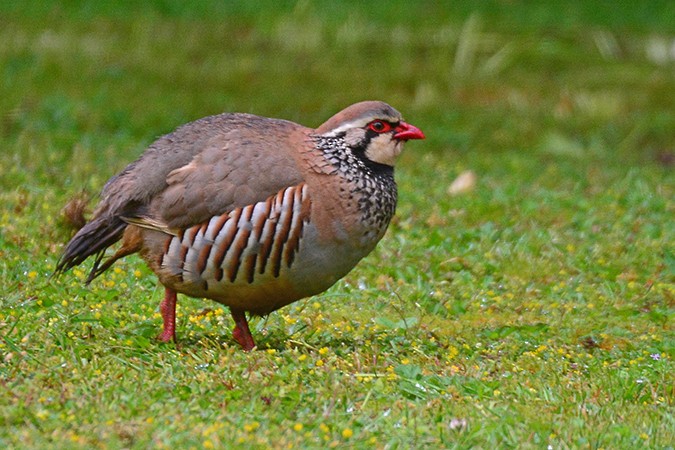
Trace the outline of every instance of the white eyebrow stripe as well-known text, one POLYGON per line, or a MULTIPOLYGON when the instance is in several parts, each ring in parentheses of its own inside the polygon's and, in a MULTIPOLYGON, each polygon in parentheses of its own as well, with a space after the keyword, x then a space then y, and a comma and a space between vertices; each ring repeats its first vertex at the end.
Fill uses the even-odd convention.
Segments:
POLYGON ((380 120, 392 123, 399 123, 402 119, 395 117, 379 117, 371 116, 369 117, 362 117, 349 122, 344 123, 339 127, 334 129, 327 133, 324 133, 324 136, 335 136, 341 133, 345 132, 350 129, 358 128, 362 128, 374 120, 380 120))

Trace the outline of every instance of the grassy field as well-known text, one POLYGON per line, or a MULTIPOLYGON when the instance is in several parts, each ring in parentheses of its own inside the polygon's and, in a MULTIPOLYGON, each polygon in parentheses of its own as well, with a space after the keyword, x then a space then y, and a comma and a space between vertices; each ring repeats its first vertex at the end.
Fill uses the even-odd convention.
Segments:
POLYGON ((165 0, 140 2, 0 2, 0 441, 1 448, 552 448, 674 448, 675 268, 674 190, 675 136, 675 9, 674 2, 451 2, 441 7, 435 2, 230 2, 165 0), (163 293, 139 258, 129 257, 88 287, 82 284, 88 265, 57 279, 49 279, 62 248, 74 231, 61 208, 77 195, 94 200, 105 181, 138 156, 153 139, 190 120, 224 111, 251 112, 316 126, 344 106, 365 99, 387 100, 427 134, 427 140, 410 142, 397 170, 400 196, 397 217, 377 250, 331 290, 251 322, 260 350, 245 355, 232 340, 229 314, 213 302, 179 297, 179 345, 160 344, 154 339, 161 327, 158 305, 163 293), (469 169, 477 175, 475 187, 455 195, 448 190, 457 176, 469 169))

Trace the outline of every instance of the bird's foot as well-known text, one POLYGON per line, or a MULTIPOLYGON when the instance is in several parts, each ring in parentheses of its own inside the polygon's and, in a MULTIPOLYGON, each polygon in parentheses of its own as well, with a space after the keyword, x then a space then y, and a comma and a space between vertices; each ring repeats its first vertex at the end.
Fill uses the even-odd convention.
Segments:
POLYGON ((176 325, 175 321, 176 315, 177 292, 171 289, 167 288, 165 290, 165 297, 160 306, 160 310, 163 320, 163 332, 158 336, 158 340, 162 342, 168 342, 172 341, 176 342, 176 325))
POLYGON ((178 341, 176 339, 175 330, 168 330, 165 328, 162 333, 157 336, 157 339, 161 342, 167 343, 172 341, 174 342, 178 341))
POLYGON ((256 345, 251 334, 245 314, 243 311, 235 310, 231 310, 231 314, 235 322, 235 326, 233 332, 233 337, 236 342, 240 344, 244 351, 248 352, 254 349, 256 345))

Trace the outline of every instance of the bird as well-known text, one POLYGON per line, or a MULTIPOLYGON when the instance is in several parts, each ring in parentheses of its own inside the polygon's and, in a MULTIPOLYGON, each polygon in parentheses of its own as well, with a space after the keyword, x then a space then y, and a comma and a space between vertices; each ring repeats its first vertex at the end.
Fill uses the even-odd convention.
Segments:
POLYGON ((106 182, 90 220, 70 239, 55 267, 58 276, 93 256, 93 264, 86 279, 87 285, 121 258, 137 252, 157 276, 165 294, 159 308, 164 324, 158 339, 163 342, 176 342, 176 312, 177 294, 209 299, 228 307, 234 322, 233 338, 246 352, 257 348, 246 316, 264 316, 293 302, 325 291, 354 268, 380 242, 395 212, 398 195, 393 169, 406 141, 426 138, 420 129, 404 121, 400 113, 383 101, 363 101, 343 109, 314 130, 290 121, 242 113, 222 113, 192 121, 155 140, 140 157, 106 182))

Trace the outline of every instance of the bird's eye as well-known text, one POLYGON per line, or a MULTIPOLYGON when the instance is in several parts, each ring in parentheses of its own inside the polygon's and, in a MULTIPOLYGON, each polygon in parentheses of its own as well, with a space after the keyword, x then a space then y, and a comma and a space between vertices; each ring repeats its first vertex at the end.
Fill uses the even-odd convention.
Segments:
POLYGON ((369 129, 377 133, 383 133, 387 132, 391 130, 391 126, 392 125, 387 122, 382 121, 378 120, 376 120, 369 123, 368 126, 369 129))

